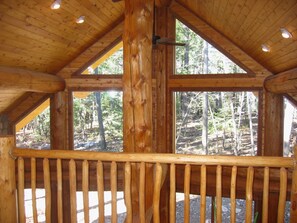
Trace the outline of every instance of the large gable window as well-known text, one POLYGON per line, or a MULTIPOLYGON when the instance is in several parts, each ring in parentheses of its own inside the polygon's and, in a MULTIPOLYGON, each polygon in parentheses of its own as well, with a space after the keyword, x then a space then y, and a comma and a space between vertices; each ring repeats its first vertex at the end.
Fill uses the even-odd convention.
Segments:
POLYGON ((243 73, 247 73, 227 57, 206 41, 184 24, 178 20, 176 20, 176 41, 186 43, 186 46, 176 46, 175 51, 175 74, 224 74, 243 73))

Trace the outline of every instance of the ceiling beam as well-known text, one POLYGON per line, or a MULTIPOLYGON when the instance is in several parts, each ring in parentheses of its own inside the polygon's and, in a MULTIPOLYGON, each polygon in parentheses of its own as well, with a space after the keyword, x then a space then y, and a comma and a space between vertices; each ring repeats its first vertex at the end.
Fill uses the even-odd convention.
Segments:
POLYGON ((279 94, 284 93, 297 93, 297 68, 290 70, 274 75, 272 75, 266 78, 264 84, 265 89, 270 92, 279 94))
POLYGON ((174 0, 170 6, 170 9, 176 18, 181 21, 198 34, 204 39, 210 43, 228 57, 234 62, 240 66, 250 74, 255 74, 258 76, 262 75, 265 76, 271 75, 271 73, 246 53, 238 47, 231 41, 200 18, 190 10, 177 2, 174 0))
POLYGON ((65 88, 65 81, 61 78, 54 75, 39 72, 13 67, 0 67, 0 89, 6 89, 20 91, 36 92, 45 93, 54 93, 59 91, 63 91, 65 88))

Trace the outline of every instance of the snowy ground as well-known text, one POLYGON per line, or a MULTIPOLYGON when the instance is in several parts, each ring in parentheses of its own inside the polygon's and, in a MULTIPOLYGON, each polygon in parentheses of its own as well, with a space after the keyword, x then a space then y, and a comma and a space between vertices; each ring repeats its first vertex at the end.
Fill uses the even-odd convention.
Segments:
MULTIPOLYGON (((90 223, 98 223, 98 205, 97 192, 89 192, 89 207, 90 223)), ((43 189, 37 189, 36 193, 37 201, 38 222, 45 223, 45 193, 43 189)), ((190 210, 191 217, 190 218, 190 222, 199 222, 200 214, 200 196, 196 195, 191 195, 190 210)), ((31 189, 25 189, 25 199, 26 221, 28 223, 33 223, 32 200, 31 189)), ((126 214, 126 208, 124 203, 124 199, 123 192, 117 192, 117 203, 118 223, 124 223, 125 218, 126 214)), ((180 223, 184 222, 184 218, 183 209, 184 211, 183 193, 176 193, 176 222, 180 223)), ((83 198, 82 192, 77 192, 77 223, 84 223, 83 198)), ((104 193, 105 201, 105 223, 111 223, 111 193, 107 191, 104 193)), ((236 207, 236 222, 244 222, 245 214, 245 200, 237 200, 236 207)), ((222 205, 222 222, 230 222, 230 199, 227 198, 223 198, 222 205)), ((211 223, 211 198, 207 196, 207 204, 206 223, 211 223)), ((287 208, 285 222, 289 222, 289 212, 287 208)))

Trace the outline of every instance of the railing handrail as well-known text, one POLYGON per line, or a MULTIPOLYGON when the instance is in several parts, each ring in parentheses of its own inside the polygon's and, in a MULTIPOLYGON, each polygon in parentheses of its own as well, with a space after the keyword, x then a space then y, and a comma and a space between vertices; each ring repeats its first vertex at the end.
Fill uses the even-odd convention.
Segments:
POLYGON ((294 158, 286 157, 275 157, 253 156, 236 156, 196 155, 192 154, 188 155, 182 154, 156 153, 138 153, 100 152, 88 151, 66 150, 40 150, 32 149, 14 148, 11 154, 16 157, 31 158, 65 159, 84 160, 96 161, 97 160, 103 161, 128 162, 133 162, 137 163, 144 162, 150 163, 179 164, 204 165, 210 166, 213 165, 230 166, 247 167, 251 166, 256 167, 274 167, 278 168, 282 167, 287 168, 293 168, 295 164, 294 158))

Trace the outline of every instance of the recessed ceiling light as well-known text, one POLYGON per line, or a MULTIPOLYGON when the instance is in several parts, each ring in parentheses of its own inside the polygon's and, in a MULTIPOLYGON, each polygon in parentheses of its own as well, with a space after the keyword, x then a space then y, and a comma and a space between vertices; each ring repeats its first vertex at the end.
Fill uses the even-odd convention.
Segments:
POLYGON ((288 39, 288 38, 292 38, 292 34, 285 28, 282 28, 280 29, 282 37, 288 39))
POLYGON ((81 24, 82 22, 83 24, 85 20, 85 16, 81 16, 76 19, 76 23, 81 24))
POLYGON ((59 9, 61 6, 61 0, 56 0, 52 3, 51 8, 51 9, 56 10, 54 9, 59 9))
POLYGON ((270 52, 270 47, 268 45, 264 44, 262 44, 261 47, 263 52, 270 52))

